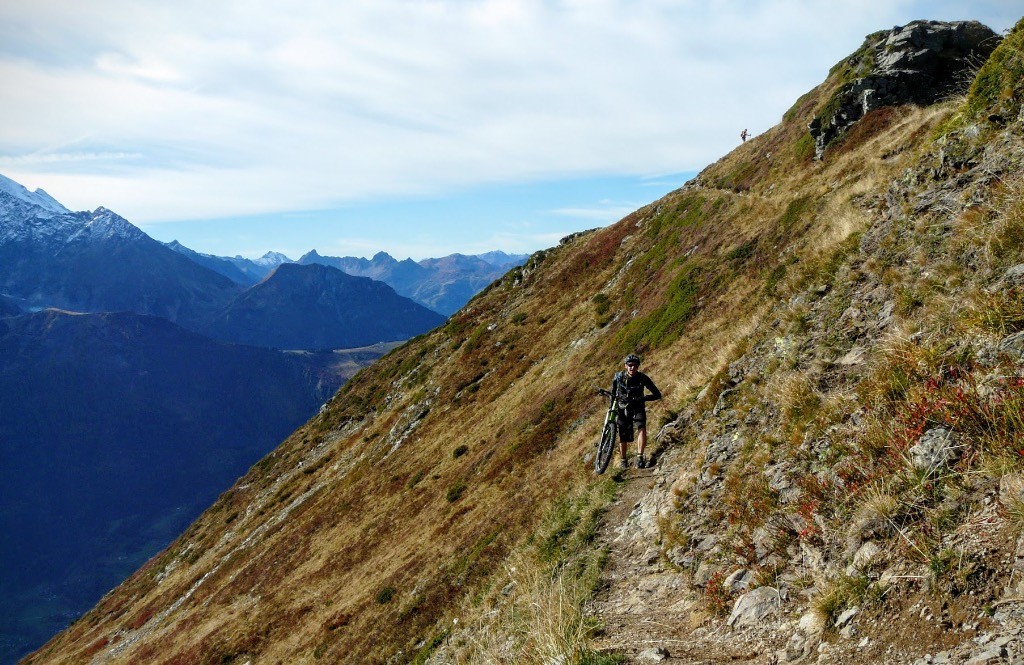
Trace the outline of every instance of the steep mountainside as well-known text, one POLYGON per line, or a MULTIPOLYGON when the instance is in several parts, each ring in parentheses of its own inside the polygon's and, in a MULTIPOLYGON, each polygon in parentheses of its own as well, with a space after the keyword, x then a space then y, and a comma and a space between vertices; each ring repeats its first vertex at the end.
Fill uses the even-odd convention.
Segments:
POLYGON ((79 315, 51 310, 0 320, 0 509, 0 624, 3 628, 2 661, 43 642, 171 540, 226 487, 311 414, 355 369, 321 367, 340 359, 287 355, 272 351, 216 343, 158 318, 125 313, 79 315))
POLYGON ((0 317, 5 316, 12 316, 21 313, 21 308, 16 302, 6 297, 0 296, 0 317))
POLYGON ((239 296, 214 317, 202 330, 215 339, 285 349, 327 349, 355 347, 407 339, 443 323, 442 316, 397 294, 384 283, 361 277, 354 277, 336 269, 316 264, 306 266, 285 262, 268 277, 239 296))
POLYGON ((851 81, 879 77, 896 49, 943 48, 948 39, 903 39, 903 33, 964 30, 960 24, 913 24, 870 39, 789 110, 778 126, 742 145, 681 188, 605 229, 570 237, 510 272, 437 329, 404 345, 349 382, 321 412, 249 472, 169 547, 28 662, 475 662, 588 663, 665 658, 677 662, 917 662, 994 662, 1020 654, 1024 489, 1020 274, 1024 274, 1024 20, 989 56, 966 96, 923 107, 897 94, 836 133, 815 160, 815 138, 807 129, 831 117, 851 81), (589 458, 604 410, 592 387, 605 384, 625 353, 636 351, 667 398, 649 417, 658 436, 654 470, 594 478, 589 458))

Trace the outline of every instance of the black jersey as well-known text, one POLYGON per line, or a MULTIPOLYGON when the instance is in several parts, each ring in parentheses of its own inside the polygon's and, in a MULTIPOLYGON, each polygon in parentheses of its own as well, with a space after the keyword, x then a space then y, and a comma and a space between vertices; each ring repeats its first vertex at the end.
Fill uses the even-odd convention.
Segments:
POLYGON ((646 401, 660 400, 662 396, 652 380, 645 374, 638 371, 630 378, 625 371, 615 373, 612 386, 612 393, 617 396, 623 406, 642 407, 646 401), (645 389, 651 393, 645 396, 645 389))

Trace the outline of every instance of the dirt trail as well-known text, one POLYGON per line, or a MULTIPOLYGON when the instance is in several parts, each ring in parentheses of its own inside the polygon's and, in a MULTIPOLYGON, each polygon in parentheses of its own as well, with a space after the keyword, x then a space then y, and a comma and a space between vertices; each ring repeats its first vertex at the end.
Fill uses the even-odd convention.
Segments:
POLYGON ((586 609, 589 615, 596 617, 603 627, 592 644, 599 652, 625 655, 630 663, 772 663, 779 645, 732 629, 719 619, 710 620, 703 610, 701 597, 691 586, 690 576, 679 571, 661 552, 656 516, 671 496, 671 479, 676 475, 670 450, 653 468, 641 470, 632 468, 625 472, 620 494, 604 515, 598 543, 609 550, 609 558, 603 573, 601 589, 586 609))

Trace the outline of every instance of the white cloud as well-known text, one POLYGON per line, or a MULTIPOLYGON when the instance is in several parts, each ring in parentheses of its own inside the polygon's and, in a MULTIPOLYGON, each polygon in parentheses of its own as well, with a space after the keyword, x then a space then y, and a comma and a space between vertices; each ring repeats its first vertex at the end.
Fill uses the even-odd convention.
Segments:
POLYGON ((857 48, 866 33, 926 14, 942 18, 1008 16, 1014 2, 939 3, 934 11, 904 0, 886 3, 840 0, 824 8, 809 0, 709 3, 692 0, 462 0, 346 2, 228 3, 97 0, 87 3, 42 0, 0 5, 0 166, 9 177, 46 190, 73 209, 105 205, 140 223, 330 207, 343 202, 486 183, 610 173, 644 175, 687 171, 702 167, 736 144, 740 128, 757 134, 775 123, 789 104, 824 77, 830 64, 857 48))

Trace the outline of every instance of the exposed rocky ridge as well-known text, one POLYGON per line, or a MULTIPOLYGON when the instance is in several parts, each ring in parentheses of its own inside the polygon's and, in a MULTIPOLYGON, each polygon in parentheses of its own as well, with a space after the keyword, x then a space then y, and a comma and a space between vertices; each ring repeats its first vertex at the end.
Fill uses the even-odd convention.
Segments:
POLYGON ((1020 413, 1019 360, 1012 359, 1023 319, 1016 290, 1024 235, 1021 122, 951 124, 955 106, 899 107, 813 163, 799 149, 808 122, 827 100, 820 90, 800 102, 784 123, 727 155, 686 186, 608 228, 569 239, 508 274, 438 330, 396 351, 342 389, 323 412, 250 473, 170 548, 34 657, 33 662, 225 661, 482 662, 580 663, 619 653, 631 662, 832 662, 997 661, 1018 647, 1021 624, 1013 601, 1020 521, 1012 516, 1022 465, 1012 446, 1023 423, 997 415, 1020 413), (668 419, 650 472, 627 474, 600 530, 588 527, 597 500, 574 489, 595 486, 586 458, 604 411, 590 393, 635 348, 667 397, 668 419), (960 388, 978 410, 951 412, 960 388), (908 451, 927 438, 917 465, 908 451))
POLYGON ((929 105, 958 92, 965 92, 974 72, 997 46, 1001 38, 989 28, 975 21, 946 22, 928 21, 915 21, 903 26, 898 26, 887 32, 870 36, 860 50, 844 64, 853 79, 841 87, 808 126, 815 143, 815 157, 820 159, 828 145, 863 116, 878 108, 906 104, 929 105))

